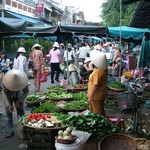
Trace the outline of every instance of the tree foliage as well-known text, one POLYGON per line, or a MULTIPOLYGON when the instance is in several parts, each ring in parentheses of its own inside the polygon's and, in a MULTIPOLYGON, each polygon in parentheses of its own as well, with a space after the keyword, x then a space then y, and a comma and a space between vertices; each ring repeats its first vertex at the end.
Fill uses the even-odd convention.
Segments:
MULTIPOLYGON (((108 26, 119 26, 120 24, 120 1, 118 0, 108 0, 102 4, 102 16, 101 16, 103 20, 103 25, 108 26)), ((132 3, 134 4, 126 5, 122 5, 121 20, 121 25, 124 26, 129 26, 130 24, 136 9, 138 3, 132 3)))

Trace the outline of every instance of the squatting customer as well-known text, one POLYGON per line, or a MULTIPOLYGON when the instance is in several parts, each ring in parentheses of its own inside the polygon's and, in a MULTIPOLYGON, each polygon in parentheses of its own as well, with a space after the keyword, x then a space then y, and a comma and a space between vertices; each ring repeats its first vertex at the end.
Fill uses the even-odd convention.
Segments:
POLYGON ((94 68, 93 72, 91 73, 89 77, 88 88, 88 94, 87 92, 89 108, 91 112, 97 113, 101 114, 105 116, 104 103, 105 100, 107 95, 107 82, 108 66, 106 56, 105 54, 96 50, 92 50, 90 54, 90 58, 94 68))
POLYGON ((13 118, 12 113, 14 109, 14 105, 13 107, 14 104, 17 112, 17 117, 20 117, 24 115, 25 114, 24 109, 24 100, 28 94, 29 91, 28 86, 28 78, 26 74, 22 71, 13 69, 13 70, 7 72, 4 77, 3 80, 3 96, 5 108, 6 114, 6 122, 5 126, 6 130, 6 134, 5 137, 8 138, 12 137, 14 134, 13 118))

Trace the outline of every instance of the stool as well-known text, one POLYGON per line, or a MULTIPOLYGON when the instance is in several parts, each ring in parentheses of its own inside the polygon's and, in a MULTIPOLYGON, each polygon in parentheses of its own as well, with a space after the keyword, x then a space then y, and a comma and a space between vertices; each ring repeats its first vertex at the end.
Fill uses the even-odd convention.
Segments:
POLYGON ((120 117, 119 116, 106 116, 110 120, 111 123, 116 124, 117 123, 117 125, 120 128, 120 130, 123 130, 124 131, 125 130, 125 124, 123 119, 120 119, 120 117), (120 119, 119 122, 118 122, 118 119, 120 119), (117 122, 118 122, 118 123, 117 122))

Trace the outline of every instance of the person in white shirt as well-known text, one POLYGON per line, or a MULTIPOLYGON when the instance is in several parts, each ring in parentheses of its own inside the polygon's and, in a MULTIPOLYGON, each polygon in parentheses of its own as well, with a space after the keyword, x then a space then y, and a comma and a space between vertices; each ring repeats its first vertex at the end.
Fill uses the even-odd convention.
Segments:
MULTIPOLYGON (((69 65, 74 63, 75 59, 75 55, 73 47, 72 49, 72 44, 70 43, 68 43, 67 48, 64 52, 64 54, 63 59, 65 68, 67 68, 67 64, 69 67, 69 65)), ((67 71, 64 71, 64 78, 67 79, 67 71)))
POLYGON ((13 69, 22 71, 26 73, 27 76, 28 74, 28 62, 26 56, 24 56, 26 52, 25 48, 23 47, 19 47, 17 51, 17 54, 15 58, 14 57, 13 69))
POLYGON ((74 49, 72 48, 72 44, 70 43, 68 43, 67 48, 64 52, 63 58, 65 66, 66 68, 67 66, 67 62, 68 60, 68 65, 71 65, 69 64, 74 63, 75 57, 74 49))
POLYGON ((89 48, 86 47, 85 42, 83 42, 82 44, 81 42, 81 47, 79 49, 79 67, 83 66, 84 62, 87 56, 88 58, 90 54, 89 48))

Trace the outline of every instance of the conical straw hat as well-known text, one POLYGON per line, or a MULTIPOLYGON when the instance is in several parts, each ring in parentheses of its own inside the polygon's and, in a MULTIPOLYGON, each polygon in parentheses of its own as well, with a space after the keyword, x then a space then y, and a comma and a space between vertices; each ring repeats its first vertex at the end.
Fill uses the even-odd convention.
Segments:
POLYGON ((90 58, 92 63, 93 64, 98 68, 104 70, 106 70, 108 68, 108 64, 107 59, 105 54, 101 52, 96 50, 92 50, 90 54, 90 58))
POLYGON ((10 71, 9 71, 5 74, 3 79, 3 83, 6 88, 11 91, 17 91, 21 90, 27 86, 28 84, 28 78, 26 74, 22 71, 18 70, 14 70, 14 69, 10 71))

